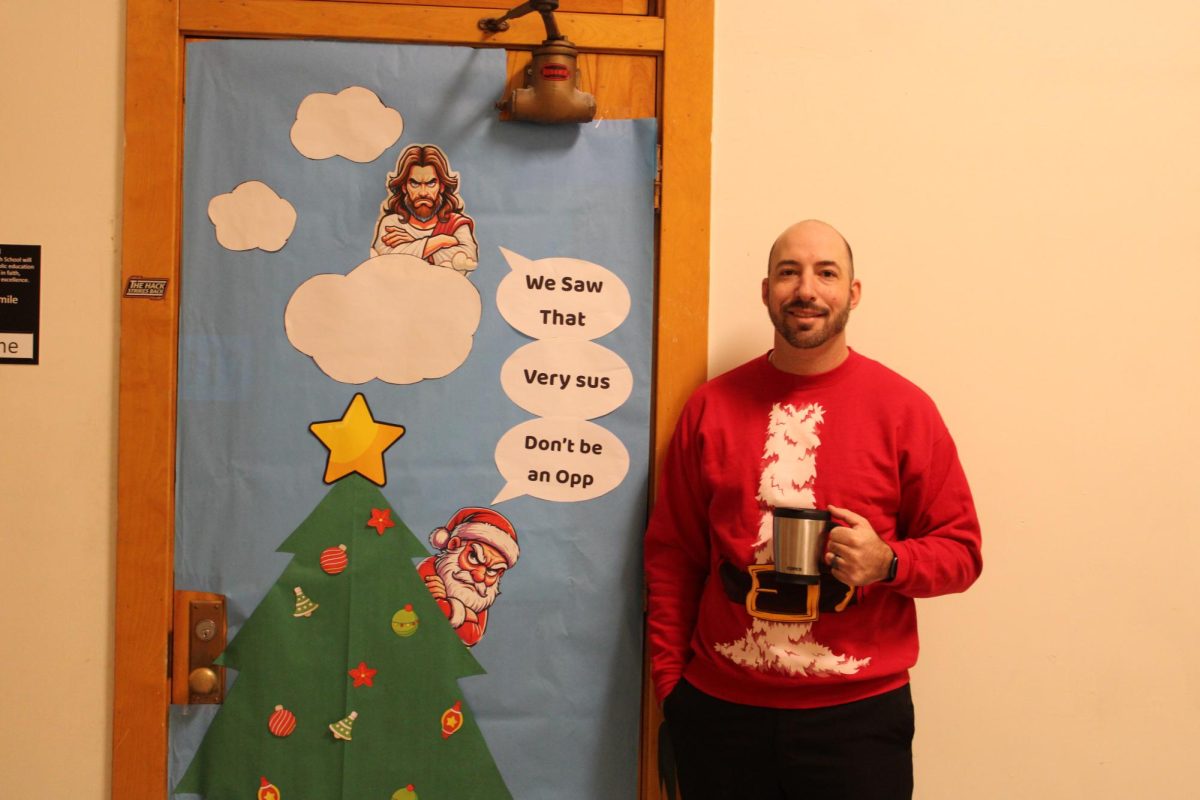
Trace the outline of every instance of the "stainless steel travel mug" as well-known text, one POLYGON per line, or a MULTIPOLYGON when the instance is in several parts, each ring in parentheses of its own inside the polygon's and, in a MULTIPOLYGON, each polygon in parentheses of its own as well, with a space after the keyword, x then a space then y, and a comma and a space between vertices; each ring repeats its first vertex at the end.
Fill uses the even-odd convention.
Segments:
POLYGON ((779 579, 786 582, 805 584, 819 583, 821 561, 826 547, 826 535, 830 525, 831 516, 829 511, 813 509, 775 508, 773 514, 773 539, 774 567, 779 579))

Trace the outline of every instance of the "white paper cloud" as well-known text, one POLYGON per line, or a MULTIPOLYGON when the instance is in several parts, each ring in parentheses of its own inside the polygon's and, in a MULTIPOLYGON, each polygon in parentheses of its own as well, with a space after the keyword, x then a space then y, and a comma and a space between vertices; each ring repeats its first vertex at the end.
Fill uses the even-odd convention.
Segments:
POLYGON ((298 107, 295 121, 291 129, 291 141, 299 152, 309 158, 319 160, 339 155, 349 160, 361 163, 373 162, 388 148, 398 141, 403 130, 403 121, 399 112, 384 105, 375 93, 363 87, 353 85, 336 94, 316 93, 308 95, 298 107))
POLYGON ((258 181, 248 181, 239 185, 231 192, 213 197, 208 206, 208 215, 215 228, 216 238, 221 245, 230 250, 243 251, 256 248, 271 252, 281 250, 293 231, 297 217, 295 209, 288 201, 281 198, 267 185, 258 181))
POLYGON ((290 342, 297 350, 312 357, 319 368, 334 380, 358 385, 376 378, 392 384, 411 384, 426 379, 443 377, 458 368, 468 357, 481 316, 481 298, 469 279, 455 271, 433 266, 413 255, 389 254, 368 259, 346 275, 322 274, 307 280, 293 293, 285 312, 285 328, 290 342))

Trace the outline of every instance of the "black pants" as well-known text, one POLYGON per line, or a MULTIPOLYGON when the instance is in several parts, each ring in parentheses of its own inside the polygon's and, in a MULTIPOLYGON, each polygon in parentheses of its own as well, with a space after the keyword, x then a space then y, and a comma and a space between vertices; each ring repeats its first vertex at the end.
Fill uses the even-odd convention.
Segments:
POLYGON ((682 800, 910 800, 913 789, 912 752, 914 721, 911 693, 908 686, 871 698, 834 707, 811 709, 776 709, 741 705, 714 698, 681 680, 662 707, 677 762, 682 800))

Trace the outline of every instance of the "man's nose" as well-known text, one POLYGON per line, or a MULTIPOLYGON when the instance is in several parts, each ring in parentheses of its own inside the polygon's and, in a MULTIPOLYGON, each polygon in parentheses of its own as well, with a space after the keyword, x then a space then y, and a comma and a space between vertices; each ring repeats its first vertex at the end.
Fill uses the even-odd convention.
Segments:
POLYGON ((810 302, 816 299, 815 289, 816 283, 814 276, 805 272, 801 272, 795 284, 794 293, 798 299, 810 302))

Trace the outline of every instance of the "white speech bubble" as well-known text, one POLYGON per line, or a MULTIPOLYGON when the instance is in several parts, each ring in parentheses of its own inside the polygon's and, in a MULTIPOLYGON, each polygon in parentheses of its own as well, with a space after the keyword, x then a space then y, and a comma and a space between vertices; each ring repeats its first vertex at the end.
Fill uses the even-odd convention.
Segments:
POLYGON ((605 335, 619 326, 628 315, 631 303, 629 291, 621 279, 608 269, 588 261, 569 258, 548 258, 534 261, 504 248, 500 248, 511 269, 497 288, 496 303, 503 317, 517 330, 536 339, 559 339, 592 340, 605 335))
POLYGON ((589 341, 552 339, 528 343, 513 353, 502 366, 500 377, 505 392, 516 405, 538 416, 592 419, 606 414, 621 406, 629 398, 633 383, 632 371, 620 356, 607 348, 589 341))
POLYGON ((508 430, 496 445, 494 462, 507 483, 492 501, 492 505, 527 494, 544 500, 558 502, 577 502, 601 496, 619 485, 628 472, 629 454, 622 442, 608 430, 585 420, 565 418, 543 418, 527 421, 508 430))

